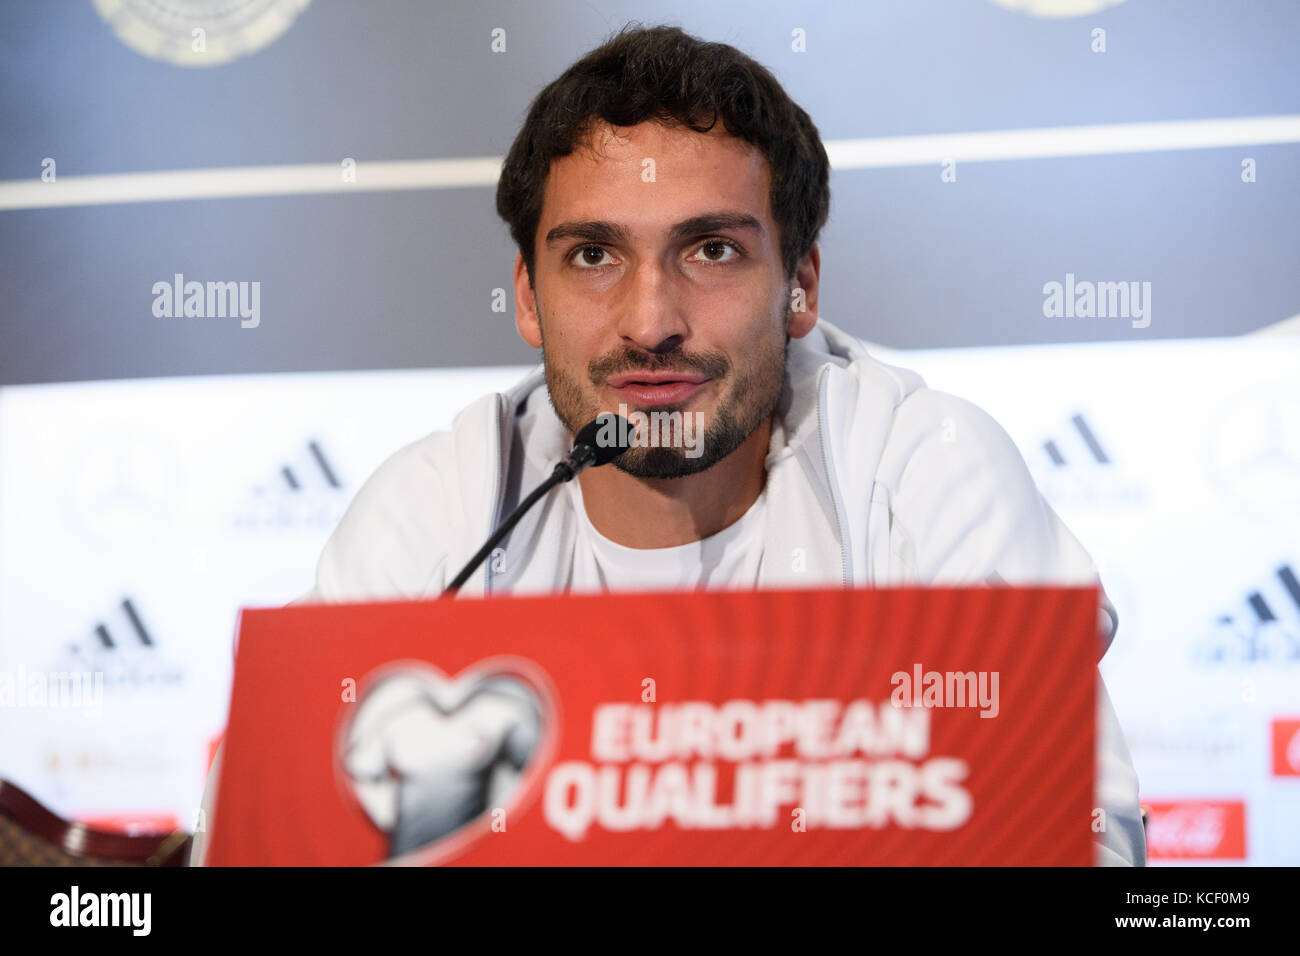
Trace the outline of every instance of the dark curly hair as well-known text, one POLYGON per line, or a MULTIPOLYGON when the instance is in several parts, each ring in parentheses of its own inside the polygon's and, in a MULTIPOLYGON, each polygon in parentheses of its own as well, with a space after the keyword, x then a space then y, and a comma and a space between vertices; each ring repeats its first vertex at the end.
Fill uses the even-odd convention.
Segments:
POLYGON ((623 129, 650 120, 706 133, 721 119, 727 132, 752 144, 766 157, 771 173, 771 208, 780 232, 781 255, 787 278, 793 276, 799 261, 811 248, 829 215, 829 161, 815 125, 766 68, 730 45, 703 41, 671 26, 642 27, 630 22, 616 35, 580 59, 536 96, 505 160, 497 188, 496 207, 521 252, 532 285, 535 259, 535 239, 541 212, 543 189, 552 160, 571 154, 588 135, 598 118, 623 129))

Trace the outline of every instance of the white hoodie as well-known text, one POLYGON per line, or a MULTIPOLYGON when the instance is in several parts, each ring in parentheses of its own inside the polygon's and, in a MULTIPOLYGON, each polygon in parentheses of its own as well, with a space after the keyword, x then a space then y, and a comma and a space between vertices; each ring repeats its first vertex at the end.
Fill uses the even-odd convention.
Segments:
MULTIPOLYGON (((759 587, 1017 584, 1089 584, 1098 581, 1094 563, 1039 493, 1014 443, 992 418, 966 401, 927 388, 916 373, 883 364, 867 354, 864 344, 821 319, 810 335, 790 342, 784 388, 773 424, 766 469, 767 518, 758 577, 759 587)), ((457 415, 450 432, 435 432, 393 454, 362 487, 320 556, 315 588, 300 602, 435 598, 521 497, 547 477, 572 440, 549 403, 541 366, 508 393, 484 396, 457 415)), ((466 595, 563 592, 572 576, 578 518, 567 495, 550 494, 524 517, 503 544, 504 554, 484 563, 460 591, 466 595)), ((1145 842, 1138 803, 1137 779, 1104 685, 1098 675, 1097 804, 1104 812, 1105 831, 1093 835, 1097 864, 1145 864, 1145 842)), ((1115 614, 1106 602, 1099 613, 1099 660, 1115 634, 1115 614)), ((219 767, 215 763, 203 801, 208 807, 219 767)), ((193 859, 201 862, 204 849, 197 838, 193 859)))

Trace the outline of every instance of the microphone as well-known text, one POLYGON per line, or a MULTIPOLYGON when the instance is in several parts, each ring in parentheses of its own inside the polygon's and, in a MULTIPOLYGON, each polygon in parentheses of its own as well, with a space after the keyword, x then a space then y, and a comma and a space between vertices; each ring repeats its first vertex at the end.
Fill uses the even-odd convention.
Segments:
POLYGON ((572 473, 560 480, 567 481, 588 467, 597 467, 611 462, 621 455, 629 446, 630 422, 614 413, 602 413, 581 429, 575 439, 573 448, 556 468, 567 467, 572 473), (613 433, 607 442, 602 432, 606 429, 611 429, 613 433))
POLYGON ((504 537, 508 534, 527 511, 548 492, 559 484, 571 480, 589 467, 597 467, 612 462, 630 447, 630 437, 633 433, 632 427, 626 419, 612 412, 606 412, 599 415, 578 432, 572 448, 554 468, 551 475, 523 500, 491 535, 442 593, 441 597, 453 596, 504 537))

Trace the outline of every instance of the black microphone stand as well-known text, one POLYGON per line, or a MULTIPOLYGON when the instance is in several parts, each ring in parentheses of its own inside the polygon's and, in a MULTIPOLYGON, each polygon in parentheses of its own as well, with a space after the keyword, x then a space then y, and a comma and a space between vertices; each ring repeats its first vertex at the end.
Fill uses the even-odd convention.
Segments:
MULTIPOLYGON (((604 413, 580 431, 573 448, 562 461, 556 464, 551 475, 535 489, 514 509, 441 594, 443 598, 454 596, 477 568, 531 507, 554 487, 573 478, 588 467, 609 462, 627 448, 626 444, 611 448, 597 447, 596 433, 604 418, 611 413, 604 413)), ((621 421, 615 434, 625 438, 629 433, 626 421, 621 421)))

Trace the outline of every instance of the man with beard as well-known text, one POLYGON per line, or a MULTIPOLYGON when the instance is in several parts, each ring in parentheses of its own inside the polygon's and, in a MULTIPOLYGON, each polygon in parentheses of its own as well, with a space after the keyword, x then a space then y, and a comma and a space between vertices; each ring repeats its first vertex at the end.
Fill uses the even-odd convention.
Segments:
MULTIPOLYGON (((362 488, 320 557, 312 602, 436 597, 521 497, 548 476, 581 427, 603 410, 703 414, 703 454, 663 445, 631 448, 610 467, 591 468, 542 500, 461 590, 468 595, 699 588, 1021 583, 1088 584, 1097 580, 1094 563, 1038 492, 1012 440, 986 414, 962 400, 928 389, 916 374, 877 362, 861 343, 818 316, 819 232, 829 213, 829 163, 815 125, 765 68, 730 46, 700 41, 675 28, 627 29, 580 60, 537 96, 503 166, 496 203, 519 249, 514 269, 516 324, 523 339, 542 352, 543 365, 506 394, 486 396, 459 413, 450 432, 437 432, 394 454, 362 488)), ((1142 865, 1146 858, 1134 772, 1104 686, 1098 685, 1098 801, 1108 825, 1094 837, 1099 862, 1142 865)), ((1102 651, 1114 635, 1113 611, 1102 611, 1102 651)))

